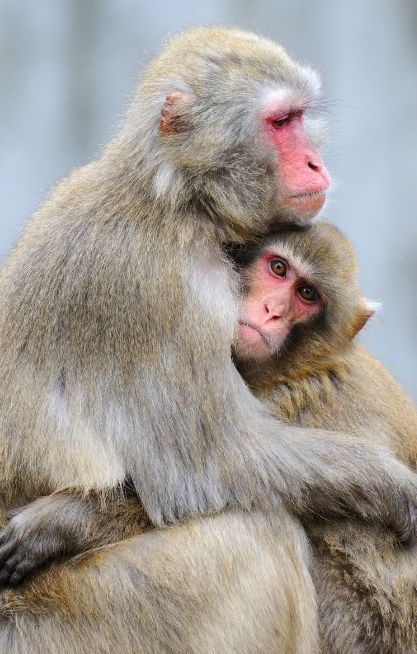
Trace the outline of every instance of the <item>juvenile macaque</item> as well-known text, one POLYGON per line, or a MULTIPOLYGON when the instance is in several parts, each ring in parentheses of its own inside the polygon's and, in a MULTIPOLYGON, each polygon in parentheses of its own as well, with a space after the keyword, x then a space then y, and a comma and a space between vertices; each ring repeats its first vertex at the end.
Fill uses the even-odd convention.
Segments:
POLYGON ((172 40, 165 51, 149 66, 118 136, 105 149, 100 159, 78 170, 60 183, 33 217, 0 276, 0 399, 2 498, 6 510, 45 495, 13 516, 1 538, 2 582, 17 583, 25 574, 51 557, 81 550, 90 522, 94 492, 105 498, 130 479, 151 522, 158 525, 229 508, 275 510, 284 505, 295 514, 350 514, 391 524, 402 540, 413 536, 416 529, 417 477, 381 448, 368 446, 369 434, 353 442, 348 438, 330 439, 327 433, 291 427, 273 420, 239 377, 230 355, 237 311, 237 275, 221 247, 226 241, 242 242, 260 235, 284 219, 306 222, 322 207, 329 178, 321 159, 304 130, 303 114, 314 102, 320 84, 312 70, 294 63, 279 45, 238 30, 215 28, 192 30, 172 40))
MULTIPOLYGON (((397 458, 415 470, 417 457, 417 411, 410 399, 384 367, 353 339, 373 312, 373 307, 363 297, 358 287, 355 255, 347 239, 334 227, 324 222, 305 228, 290 227, 258 246, 244 249, 237 257, 242 265, 247 293, 240 310, 236 349, 240 370, 256 394, 278 419, 304 427, 316 427, 349 432, 361 437, 370 431, 370 438, 387 446, 397 458)), ((313 577, 318 594, 319 620, 323 641, 322 652, 329 654, 410 654, 417 651, 417 548, 399 548, 394 534, 386 528, 350 521, 306 522, 307 532, 314 546, 313 577)))

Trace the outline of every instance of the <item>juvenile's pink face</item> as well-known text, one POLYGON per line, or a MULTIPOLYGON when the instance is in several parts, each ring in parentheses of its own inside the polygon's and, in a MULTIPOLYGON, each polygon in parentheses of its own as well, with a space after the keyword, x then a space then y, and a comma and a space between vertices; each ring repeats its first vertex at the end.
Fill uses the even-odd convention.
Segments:
POLYGON ((266 111, 265 122, 268 135, 277 153, 277 178, 279 182, 279 187, 277 201, 278 209, 286 215, 306 219, 313 217, 322 208, 326 195, 326 191, 330 182, 330 178, 319 153, 311 143, 304 129, 303 116, 303 109, 287 107, 282 100, 273 104, 266 111))
POLYGON ((263 360, 278 352, 295 324, 309 321, 323 309, 323 303, 317 290, 301 276, 296 266, 275 251, 265 250, 244 273, 247 279, 248 291, 241 304, 235 344, 236 357, 242 360, 250 359, 263 360))

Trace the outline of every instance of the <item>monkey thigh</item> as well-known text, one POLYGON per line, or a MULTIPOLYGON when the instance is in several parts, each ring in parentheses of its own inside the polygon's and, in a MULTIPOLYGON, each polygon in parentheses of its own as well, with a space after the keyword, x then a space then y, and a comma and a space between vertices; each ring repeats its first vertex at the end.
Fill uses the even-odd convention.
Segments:
POLYGON ((314 545, 313 574, 319 605, 319 622, 322 632, 324 654, 414 654, 417 650, 417 547, 403 548, 397 545, 392 534, 378 527, 349 522, 314 528, 310 533, 314 545))
POLYGON ((76 652, 90 654, 119 652, 123 654, 221 654, 237 652, 241 654, 312 654, 317 651, 317 623, 315 593, 309 572, 309 549, 303 529, 288 515, 227 513, 161 530, 150 531, 66 564, 57 564, 34 577, 17 589, 3 591, 0 608, 0 654, 72 654, 76 652))

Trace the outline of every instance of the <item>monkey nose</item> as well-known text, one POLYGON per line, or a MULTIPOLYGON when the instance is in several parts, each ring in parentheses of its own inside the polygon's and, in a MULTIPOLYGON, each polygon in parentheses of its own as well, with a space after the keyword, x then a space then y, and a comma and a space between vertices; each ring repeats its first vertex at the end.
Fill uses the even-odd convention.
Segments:
POLYGON ((280 319, 286 312, 285 306, 281 304, 276 304, 272 302, 264 303, 264 314, 265 322, 270 321, 276 321, 280 319))
POLYGON ((309 152, 306 156, 306 163, 309 169, 313 171, 322 177, 323 182, 327 187, 330 182, 330 177, 328 172, 318 152, 309 152))

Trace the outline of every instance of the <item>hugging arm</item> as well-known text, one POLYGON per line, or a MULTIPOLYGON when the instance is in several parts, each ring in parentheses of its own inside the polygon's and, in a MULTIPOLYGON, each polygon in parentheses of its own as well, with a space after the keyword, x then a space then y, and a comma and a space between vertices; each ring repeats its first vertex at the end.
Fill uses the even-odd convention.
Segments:
MULTIPOLYGON (((288 440, 286 449, 280 449, 287 456, 292 453, 291 467, 285 460, 285 472, 279 470, 282 497, 287 499, 286 505, 291 511, 304 516, 354 516, 377 521, 394 530, 399 542, 414 540, 416 532, 416 476, 382 448, 373 447, 355 438, 313 430, 292 429, 287 433, 285 428, 284 433, 288 440), (306 458, 309 457, 309 478, 305 479, 299 472, 308 468, 306 458), (323 455, 323 447, 328 451, 327 457, 323 455)), ((43 497, 11 513, 9 521, 0 534, 0 584, 14 585, 43 564, 60 557, 67 557, 126 538, 149 529, 152 525, 137 497, 115 496, 114 492, 107 495, 66 491, 43 497)), ((274 507, 265 495, 264 506, 269 509, 274 507)), ((270 482, 265 475, 263 479, 265 493, 270 482)), ((263 469, 264 475, 270 466, 268 462, 263 469)), ((275 510, 280 511, 279 503, 275 503, 275 510)), ((277 445, 281 439, 276 437, 277 445)))

